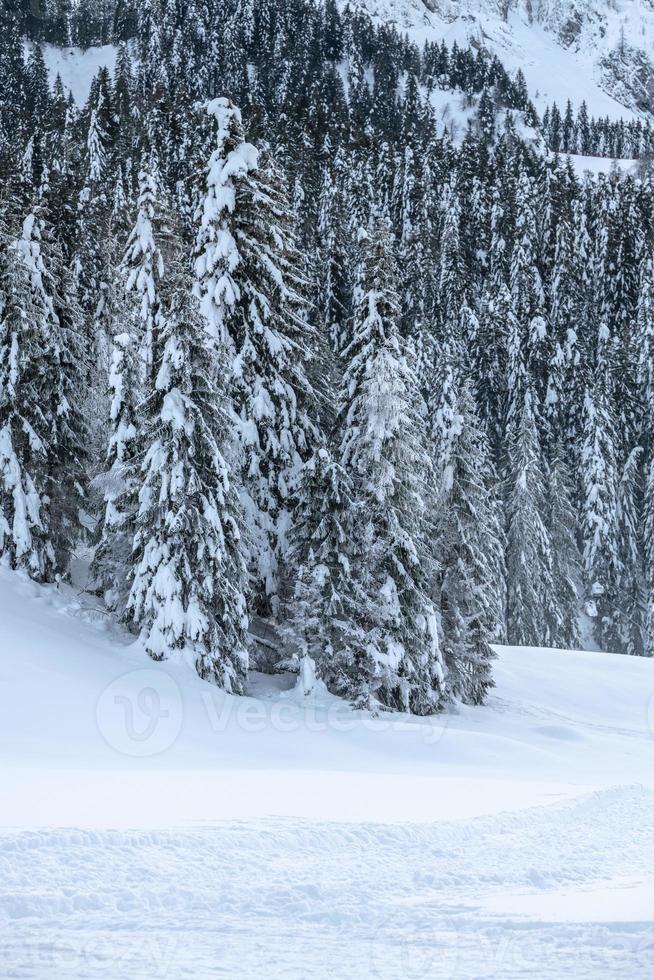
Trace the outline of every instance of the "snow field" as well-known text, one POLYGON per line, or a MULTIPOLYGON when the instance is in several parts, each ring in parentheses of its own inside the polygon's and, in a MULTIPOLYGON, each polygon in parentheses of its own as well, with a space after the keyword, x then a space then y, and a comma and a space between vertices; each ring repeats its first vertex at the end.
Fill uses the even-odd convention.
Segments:
POLYGON ((95 602, 66 589, 43 588, 0 570, 0 762, 0 976, 23 978, 122 977, 362 978, 650 978, 654 970, 654 663, 595 653, 502 649, 496 664, 496 688, 486 708, 456 710, 438 719, 361 716, 320 690, 308 699, 297 693, 293 677, 252 676, 249 698, 230 698, 200 681, 185 664, 156 664, 94 608, 95 602))
POLYGON ((481 818, 425 825, 329 824, 287 818, 230 822, 195 830, 140 831, 68 830, 5 832, 0 840, 0 915, 5 929, 0 955, 11 977, 206 977, 219 976, 439 978, 472 977, 650 977, 654 960, 654 927, 651 902, 654 865, 653 793, 634 788, 589 794, 571 802, 481 818))

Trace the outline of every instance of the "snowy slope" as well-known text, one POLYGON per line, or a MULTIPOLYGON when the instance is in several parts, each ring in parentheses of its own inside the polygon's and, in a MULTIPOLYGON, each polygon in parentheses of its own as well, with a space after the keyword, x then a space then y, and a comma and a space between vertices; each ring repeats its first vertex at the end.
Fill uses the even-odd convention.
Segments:
MULTIPOLYGON (((585 99, 592 115, 630 119, 654 109, 654 63, 651 54, 654 37, 654 3, 650 0, 353 0, 376 20, 392 23, 419 43, 434 40, 481 46, 496 54, 510 72, 522 68, 533 100, 540 111, 556 100, 563 107, 569 97, 577 107, 585 99)), ((71 91, 79 106, 86 100, 93 77, 103 65, 113 70, 117 50, 111 45, 86 49, 60 48, 45 44, 44 56, 53 80, 59 74, 67 91, 71 91)))
POLYGON ((62 48, 46 43, 43 47, 44 58, 52 81, 59 75, 66 93, 71 92, 77 105, 82 106, 88 97, 93 79, 100 68, 107 67, 113 75, 117 49, 111 45, 92 47, 85 50, 73 47, 62 48))
POLYGON ((83 597, 42 587, 0 570, 0 974, 19 977, 326 977, 652 977, 654 960, 654 663, 599 654, 502 648, 496 667, 497 687, 489 705, 432 719, 356 714, 324 692, 305 698, 293 690, 294 678, 252 677, 251 698, 231 699, 205 684, 180 663, 154 664, 83 597))
POLYGON ((652 104, 651 95, 654 90, 654 66, 650 57, 654 35, 654 4, 649 0, 355 0, 377 20, 390 22, 419 42, 445 39, 447 43, 474 44, 495 53, 509 71, 523 70, 533 102, 540 111, 555 100, 563 107, 569 97, 576 106, 586 99, 591 115, 630 119, 652 104))

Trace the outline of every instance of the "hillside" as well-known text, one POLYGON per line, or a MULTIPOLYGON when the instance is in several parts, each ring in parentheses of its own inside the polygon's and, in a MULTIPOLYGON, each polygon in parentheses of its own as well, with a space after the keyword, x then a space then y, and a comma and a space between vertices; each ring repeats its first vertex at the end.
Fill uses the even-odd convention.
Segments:
POLYGON ((568 98, 578 104, 584 99, 593 113, 614 118, 630 118, 632 114, 650 114, 654 106, 654 65, 650 57, 654 35, 654 6, 647 0, 497 0, 358 0, 358 4, 377 20, 395 24, 416 40, 439 39, 486 48, 496 54, 509 70, 523 70, 535 105, 542 110, 554 101, 564 106, 568 98))

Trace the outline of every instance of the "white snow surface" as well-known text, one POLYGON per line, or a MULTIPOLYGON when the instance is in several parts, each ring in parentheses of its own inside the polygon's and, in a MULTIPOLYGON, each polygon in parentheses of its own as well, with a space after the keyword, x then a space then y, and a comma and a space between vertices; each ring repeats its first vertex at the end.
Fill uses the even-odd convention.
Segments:
POLYGON ((21 576, 0 568, 0 975, 4 978, 139 977, 354 978, 649 978, 654 975, 654 662, 602 654, 501 647, 495 667, 496 687, 485 708, 461 707, 432 720, 392 714, 376 719, 352 711, 317 683, 306 697, 292 676, 252 675, 249 698, 230 697, 201 681, 181 662, 153 663, 132 639, 111 625, 95 600, 68 588, 38 587, 21 576))
POLYGON ((581 176, 587 174, 594 176, 601 174, 608 174, 615 170, 624 175, 638 176, 641 162, 637 160, 629 159, 618 159, 586 156, 578 154, 572 154, 570 158, 577 172, 581 176))
POLYGON ((116 60, 117 48, 112 45, 97 46, 84 49, 73 47, 60 47, 49 44, 42 45, 44 58, 52 84, 59 74, 66 94, 71 92, 78 107, 83 106, 88 97, 93 79, 101 67, 107 67, 112 77, 116 60))

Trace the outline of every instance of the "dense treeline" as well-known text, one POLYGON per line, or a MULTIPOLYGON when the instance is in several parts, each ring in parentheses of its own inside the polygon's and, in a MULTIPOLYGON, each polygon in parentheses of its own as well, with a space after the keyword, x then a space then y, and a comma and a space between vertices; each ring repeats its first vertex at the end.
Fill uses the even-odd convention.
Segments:
POLYGON ((546 110, 541 124, 547 145, 553 152, 567 154, 580 154, 588 156, 618 159, 651 159, 654 155, 654 129, 648 121, 632 120, 626 122, 622 119, 611 121, 608 117, 602 118, 589 117, 587 105, 583 101, 576 113, 569 99, 563 116, 556 103, 546 110))
MULTIPOLYGON (((453 698, 479 703, 489 687, 492 641, 575 647, 586 624, 600 647, 632 654, 654 653, 654 425, 654 184, 613 176, 581 182, 569 165, 541 158, 518 134, 514 112, 502 110, 493 63, 479 59, 477 115, 459 145, 435 123, 425 79, 447 76, 438 49, 422 52, 387 27, 375 28, 364 16, 306 2, 181 3, 145 0, 124 13, 136 17, 135 37, 120 44, 114 71, 100 70, 85 107, 76 108, 58 81, 51 90, 38 44, 24 61, 20 23, 5 13, 0 41, 2 220, 0 351, 0 554, 41 581, 65 575, 81 539, 93 545, 92 584, 156 659, 181 650, 202 676, 238 693, 248 664, 248 623, 255 615, 275 624, 286 643, 286 663, 310 656, 329 688, 356 703, 431 712, 453 698)), ((529 123, 528 98, 512 94, 529 123)))
POLYGON ((34 41, 51 43, 61 45, 87 47, 119 42, 135 35, 137 21, 136 6, 131 0, 6 0, 5 7, 14 11, 20 32, 34 41))

